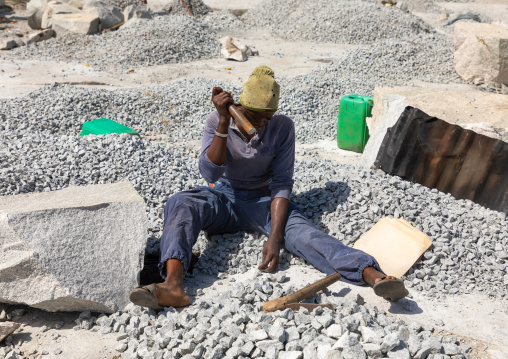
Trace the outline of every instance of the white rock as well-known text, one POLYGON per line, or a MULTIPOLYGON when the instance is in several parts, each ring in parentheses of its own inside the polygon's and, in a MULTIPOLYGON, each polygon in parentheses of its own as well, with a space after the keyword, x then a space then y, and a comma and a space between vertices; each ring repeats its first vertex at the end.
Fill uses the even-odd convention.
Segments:
POLYGON ((57 191, 13 196, 0 197, 0 233, 2 254, 0 258, 0 302, 25 304, 48 311, 75 311, 112 312, 124 307, 128 302, 128 292, 137 285, 136 278, 141 267, 147 235, 147 221, 144 201, 129 182, 115 184, 72 187, 57 191))
POLYGON ((27 17, 28 25, 33 29, 40 29, 42 26, 42 19, 45 9, 47 5, 47 0, 31 0, 27 5, 27 17))
POLYGON ((47 1, 45 0, 31 0, 27 3, 26 8, 27 12, 31 13, 32 12, 42 8, 44 9, 46 7, 47 3, 47 1))
POLYGON ((500 25, 480 23, 460 22, 456 22, 454 29, 454 43, 455 47, 454 56, 454 67, 460 77, 467 81, 470 81, 476 84, 481 84, 485 83, 490 84, 494 82, 498 84, 508 84, 508 64, 505 59, 508 58, 508 48, 506 44, 508 41, 508 29, 500 25))
POLYGON ((46 28, 52 28, 53 24, 53 19, 55 15, 60 14, 78 14, 83 12, 81 10, 73 6, 57 1, 49 1, 46 5, 41 21, 41 28, 45 29, 46 28))
POLYGON ((344 328, 339 324, 331 324, 326 330, 327 337, 328 336, 332 338, 339 339, 344 333, 344 328))
POLYGON ((303 352, 301 351, 284 351, 279 353, 278 359, 302 359, 303 357, 303 352))
POLYGON ((361 326, 360 329, 364 343, 382 344, 383 340, 379 334, 370 328, 369 327, 361 326))
POLYGON ((246 53, 246 48, 229 36, 222 37, 220 41, 222 45, 221 53, 225 59, 230 60, 241 61, 245 61, 249 58, 246 53), (238 47, 238 46, 242 47, 243 51, 238 47))
POLYGON ((52 27, 58 37, 66 33, 91 34, 99 32, 99 18, 94 14, 89 14, 83 13, 81 14, 58 14, 53 16, 53 23, 52 27))
POLYGON ((102 29, 108 29, 114 26, 119 24, 124 21, 124 16, 122 12, 119 8, 98 0, 85 0, 83 11, 88 13, 98 15, 102 29))
POLYGON ((125 8, 123 12, 124 20, 125 21, 127 21, 132 18, 140 18, 151 19, 152 17, 150 13, 150 11, 146 5, 142 4, 140 5, 130 5, 125 8))

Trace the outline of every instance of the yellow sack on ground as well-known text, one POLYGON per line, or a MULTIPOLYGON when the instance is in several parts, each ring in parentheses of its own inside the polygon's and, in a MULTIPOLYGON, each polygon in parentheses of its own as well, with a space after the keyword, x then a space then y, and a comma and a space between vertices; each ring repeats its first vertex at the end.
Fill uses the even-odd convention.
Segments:
POLYGON ((403 276, 411 267, 432 244, 432 242, 427 235, 412 226, 405 219, 391 218, 385 217, 373 226, 370 230, 360 237, 353 247, 363 251, 373 256, 378 262, 381 268, 385 274, 398 277, 403 276))

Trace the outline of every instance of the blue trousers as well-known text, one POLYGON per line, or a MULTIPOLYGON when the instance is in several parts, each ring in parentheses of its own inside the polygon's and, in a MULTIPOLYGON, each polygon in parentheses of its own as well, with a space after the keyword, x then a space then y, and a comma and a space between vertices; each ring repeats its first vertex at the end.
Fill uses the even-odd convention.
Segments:
MULTIPOLYGON (((159 267, 162 277, 166 277, 165 265, 168 259, 177 259, 181 261, 186 272, 189 266, 193 247, 201 230, 213 234, 226 233, 249 230, 256 230, 269 237, 271 226, 271 218, 270 214, 271 200, 270 189, 266 187, 253 190, 244 190, 232 187, 224 183, 216 183, 216 187, 200 187, 175 194, 168 199, 164 209, 164 226, 160 244, 161 252, 159 267)), ((340 273, 344 281, 354 284, 364 284, 362 273, 367 266, 381 271, 377 262, 373 257, 362 251, 344 245, 337 239, 320 231, 301 211, 294 203, 290 202, 284 236, 283 247, 292 253, 306 260, 319 270, 327 274, 340 273)))

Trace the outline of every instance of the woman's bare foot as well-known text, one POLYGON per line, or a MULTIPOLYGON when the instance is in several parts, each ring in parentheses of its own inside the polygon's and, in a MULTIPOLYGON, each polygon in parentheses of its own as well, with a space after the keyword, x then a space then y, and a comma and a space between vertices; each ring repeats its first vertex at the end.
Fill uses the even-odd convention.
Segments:
POLYGON ((392 276, 386 276, 372 267, 367 267, 363 272, 363 277, 365 281, 373 287, 375 294, 384 298, 391 301, 396 301, 408 295, 409 293, 405 287, 402 280, 392 276))
POLYGON ((170 283, 169 284, 167 280, 162 283, 156 284, 156 295, 159 306, 164 307, 182 307, 186 306, 190 304, 190 298, 186 294, 183 287, 183 283, 170 283))
POLYGON ((166 263, 166 272, 167 274, 165 282, 156 285, 157 291, 157 300, 159 305, 165 307, 173 306, 174 307, 183 307, 190 304, 190 299, 186 294, 184 290, 183 281, 184 268, 182 263, 177 259, 169 259, 166 263))

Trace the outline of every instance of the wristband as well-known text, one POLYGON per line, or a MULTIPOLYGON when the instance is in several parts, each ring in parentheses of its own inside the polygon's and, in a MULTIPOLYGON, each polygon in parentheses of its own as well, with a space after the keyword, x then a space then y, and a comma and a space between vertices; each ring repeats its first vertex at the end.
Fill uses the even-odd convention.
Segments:
POLYGON ((215 130, 215 135, 222 138, 227 138, 228 136, 228 134, 223 134, 216 131, 215 130))

